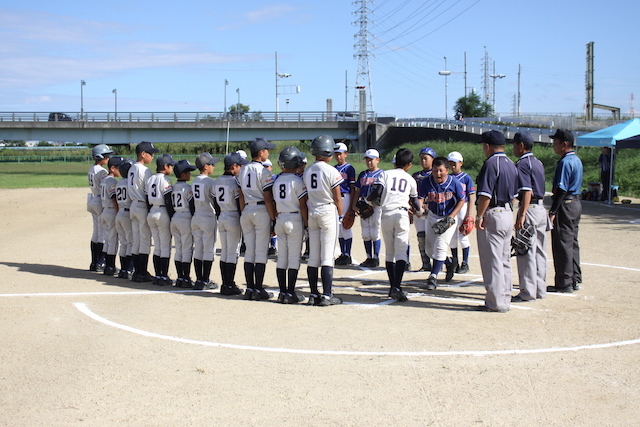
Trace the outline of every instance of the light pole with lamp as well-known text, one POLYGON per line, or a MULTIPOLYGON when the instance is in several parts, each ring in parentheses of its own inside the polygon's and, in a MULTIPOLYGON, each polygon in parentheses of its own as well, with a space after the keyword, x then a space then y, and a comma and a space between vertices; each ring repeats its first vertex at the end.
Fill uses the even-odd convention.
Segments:
POLYGON ((225 79, 224 88, 224 104, 223 115, 223 119, 227 117, 227 87, 229 83, 227 79, 225 79))
POLYGON ((278 70, 278 59, 277 50, 275 53, 275 90, 276 94, 275 117, 275 121, 278 121, 279 107, 279 79, 282 78, 287 78, 291 76, 291 74, 287 73, 279 73, 278 70))
POLYGON ((112 92, 114 94, 115 102, 115 120, 117 121, 118 108, 117 107, 117 89, 113 89, 112 92))
POLYGON ((83 80, 81 80, 81 109, 80 114, 81 120, 84 120, 84 114, 83 97, 83 86, 87 85, 85 84, 87 83, 83 80))
MULTIPOLYGON (((445 120, 448 120, 448 76, 450 73, 444 75, 445 79, 445 120)), ((448 70, 447 65, 447 59, 445 55, 444 59, 445 63, 445 70, 448 70)))

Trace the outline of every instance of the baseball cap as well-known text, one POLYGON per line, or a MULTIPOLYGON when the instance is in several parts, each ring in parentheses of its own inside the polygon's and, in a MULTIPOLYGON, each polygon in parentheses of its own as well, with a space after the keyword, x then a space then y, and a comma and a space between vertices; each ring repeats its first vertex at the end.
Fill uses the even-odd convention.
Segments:
POLYGON ((143 141, 136 146, 136 154, 139 154, 143 152, 148 152, 146 153, 152 154, 160 152, 161 151, 156 148, 155 148, 151 142, 143 141))
POLYGON ((370 149, 366 150, 363 157, 366 158, 375 159, 373 158, 378 158, 380 157, 379 152, 375 149, 370 149))
POLYGON ((514 143, 522 142, 525 143, 534 143, 533 138, 529 132, 523 131, 524 132, 519 132, 515 133, 513 140, 514 143))
POLYGON ((463 157, 460 152, 455 151, 450 153, 449 154, 447 159, 448 161, 457 162, 463 162, 463 157))
POLYGON ((242 159, 247 159, 247 153, 243 150, 237 150, 236 153, 239 154, 242 159))
POLYGON ((179 178, 179 176, 183 173, 187 171, 193 171, 197 169, 195 166, 190 164, 188 160, 184 159, 177 162, 174 167, 174 172, 175 176, 179 178))
POLYGON ((574 136, 572 132, 566 129, 557 129, 555 133, 555 134, 550 136, 551 139, 558 139, 562 141, 567 141, 571 143, 572 146, 575 140, 574 136))
POLYGON ((334 149, 335 154, 336 153, 341 153, 349 151, 346 145, 347 144, 342 143, 337 143, 334 149))
POLYGON ((423 154, 427 154, 434 158, 434 160, 436 156, 437 158, 436 151, 430 147, 425 147, 421 149, 419 154, 421 155, 423 154))
POLYGON ((206 152, 204 152, 199 155, 196 159, 195 163, 197 168, 201 169, 206 165, 214 165, 220 161, 220 159, 216 157, 213 157, 210 153, 206 152))
POLYGON ((109 169, 112 167, 119 167, 119 166, 124 160, 123 158, 119 156, 114 156, 116 157, 110 157, 108 163, 108 167, 109 169))
POLYGON ((262 165, 266 167, 271 166, 273 166, 272 162, 268 159, 264 161, 263 160, 262 165))
POLYGON ((157 170, 162 169, 165 165, 169 165, 174 166, 178 163, 172 158, 173 157, 169 154, 161 154, 156 160, 157 170))
POLYGON ((235 152, 229 154, 225 156, 224 160, 224 164, 226 168, 227 167, 237 164, 241 166, 248 164, 249 162, 246 158, 246 157, 243 158, 239 152, 235 152))
POLYGON ((481 134, 481 143, 486 143, 490 145, 505 145, 506 142, 503 133, 495 130, 487 131, 481 134))
POLYGON ((270 150, 276 148, 276 145, 272 143, 269 143, 265 138, 259 137, 254 139, 254 140, 250 142, 250 150, 252 153, 256 153, 260 151, 261 150, 266 149, 270 150))

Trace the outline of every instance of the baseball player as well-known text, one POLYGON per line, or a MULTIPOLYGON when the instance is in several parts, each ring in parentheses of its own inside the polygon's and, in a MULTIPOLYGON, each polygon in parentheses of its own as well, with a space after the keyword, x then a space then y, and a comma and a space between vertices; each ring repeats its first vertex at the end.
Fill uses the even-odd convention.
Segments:
MULTIPOLYGON (((268 256, 276 256, 277 254, 277 234, 276 234, 272 232, 270 237, 268 253, 268 256)), ((263 166, 266 168, 273 174, 273 165, 270 159, 266 159, 266 160, 262 162, 263 166)), ((276 177, 274 173, 274 181, 276 177)))
POLYGON ((108 163, 109 157, 114 153, 106 144, 99 144, 92 148, 92 156, 94 163, 88 171, 88 180, 91 193, 88 194, 87 201, 87 210, 92 214, 93 230, 91 240, 91 261, 89 271, 96 271, 104 269, 103 263, 104 231, 101 226, 100 217, 102 212, 101 191, 101 181, 108 174, 104 167, 108 163))
POLYGON ((240 220, 246 246, 244 268, 247 285, 244 298, 248 300, 264 300, 270 298, 274 295, 263 288, 263 282, 265 273, 272 222, 275 221, 275 208, 271 191, 274 178, 270 171, 261 164, 269 157, 269 150, 277 147, 263 138, 255 138, 250 144, 252 161, 241 168, 238 178, 241 187, 240 204, 242 211, 240 220))
MULTIPOLYGON (((418 215, 414 215, 413 222, 417 233, 418 243, 418 247, 422 263, 421 271, 431 271, 432 267, 430 258, 426 250, 426 218, 418 215)), ((414 173, 412 175, 419 187, 423 179, 431 175, 433 161, 436 157, 436 151, 430 147, 423 147, 420 151, 419 155, 420 159, 420 163, 422 170, 414 173)))
POLYGON ((216 195, 216 202, 220 210, 219 217, 217 223, 221 246, 220 265, 222 280, 222 284, 219 292, 224 295, 237 295, 242 294, 242 290, 234 282, 239 253, 241 239, 240 212, 239 198, 240 188, 237 178, 241 167, 249 163, 237 153, 232 153, 225 156, 224 161, 225 172, 214 181, 214 191, 216 195))
POLYGON ((153 284, 161 286, 174 284, 169 278, 168 273, 169 268, 172 238, 171 233, 171 219, 174 213, 171 197, 172 193, 172 184, 168 176, 173 172, 173 168, 177 163, 170 154, 162 154, 156 160, 156 174, 152 175, 147 181, 146 186, 148 198, 151 208, 148 214, 148 222, 154 243, 153 263, 155 272, 153 284))
POLYGON ((192 187, 188 182, 191 180, 191 172, 198 169, 186 160, 179 160, 174 167, 174 173, 177 179, 176 183, 172 189, 171 197, 174 213, 171 219, 171 234, 175 243, 174 261, 178 277, 175 282, 175 287, 190 288, 194 286, 190 277, 191 264, 193 253, 193 237, 191 229, 191 220, 195 210, 192 187))
POLYGON ((448 160, 444 157, 436 157, 433 162, 433 169, 431 174, 422 180, 419 186, 419 197, 423 204, 427 205, 427 212, 425 226, 426 253, 433 259, 432 269, 426 285, 426 290, 435 290, 437 286, 437 275, 446 263, 447 270, 446 281, 450 281, 453 276, 455 269, 451 258, 447 256, 453 234, 457 227, 457 215, 464 205, 465 197, 460 182, 452 176, 448 175, 448 160), (450 227, 438 235, 434 229, 434 225, 445 218, 449 218, 450 227))
POLYGON ((117 278, 131 279, 134 270, 132 255, 132 248, 133 244, 132 237, 132 229, 130 213, 131 201, 128 189, 128 171, 135 162, 133 159, 125 158, 118 168, 121 178, 116 185, 116 200, 118 204, 118 212, 116 216, 116 228, 120 245, 120 262, 121 268, 117 278))
MULTIPOLYGON (((337 147, 334 151, 334 157, 337 163, 335 167, 341 175, 343 179, 340 189, 343 201, 343 205, 346 209, 345 215, 351 210, 351 204, 352 196, 355 192, 356 173, 355 168, 346 161, 348 153, 347 146, 343 143, 338 143, 337 147)), ((353 233, 351 229, 346 229, 340 224, 338 231, 338 235, 341 252, 341 255, 335 260, 335 265, 347 266, 352 264, 351 252, 353 239, 353 233)))
POLYGON ((511 239, 513 226, 512 201, 517 194, 517 174, 516 167, 504 152, 505 140, 504 136, 501 132, 493 130, 482 133, 481 141, 486 159, 480 171, 477 181, 477 214, 476 218, 478 249, 485 288, 487 292, 484 305, 477 307, 481 311, 505 313, 510 308, 512 280, 510 259, 511 239))
MULTIPOLYGON (((473 218, 473 208, 474 204, 473 200, 475 193, 475 185, 470 175, 462 171, 463 161, 463 157, 460 152, 455 151, 448 154, 449 166, 452 172, 452 176, 460 181, 465 195, 465 203, 457 217, 457 224, 461 224, 468 217, 473 218)), ((456 273, 464 274, 469 272, 469 264, 470 242, 469 237, 464 235, 460 232, 459 227, 456 227, 451 242, 451 251, 456 273), (462 248, 463 255, 462 264, 458 265, 459 258, 458 253, 458 243, 462 248)))
POLYGON ((303 232, 308 223, 307 196, 307 191, 302 178, 298 177, 295 173, 302 165, 302 156, 298 148, 291 146, 283 149, 279 155, 278 162, 283 172, 275 179, 272 192, 276 207, 277 216, 275 227, 275 232, 279 237, 279 243, 280 249, 278 255, 276 273, 280 291, 278 302, 286 304, 298 303, 305 298, 295 293, 295 287, 300 266, 300 255, 302 250, 303 232))
POLYGON ((311 291, 308 305, 329 306, 343 303, 341 299, 333 295, 332 288, 334 261, 334 252, 337 243, 338 219, 342 214, 343 209, 340 185, 343 180, 338 170, 328 164, 332 157, 335 149, 335 143, 332 137, 327 135, 315 137, 311 144, 311 154, 315 156, 316 161, 305 169, 303 178, 308 192, 308 211, 309 255, 307 271, 311 291), (320 272, 323 288, 323 295, 318 294, 318 270, 321 266, 320 272))
POLYGON ((143 141, 136 146, 137 161, 130 168, 128 174, 128 189, 131 200, 130 216, 132 224, 132 233, 133 239, 132 254, 134 265, 134 273, 131 280, 135 282, 146 282, 153 280, 147 269, 151 243, 151 232, 147 221, 148 209, 148 200, 146 192, 146 182, 152 176, 152 172, 146 167, 153 160, 154 154, 159 152, 151 142, 143 141))
MULTIPOLYGON (((359 265, 362 267, 379 267, 379 256, 381 244, 380 237, 380 224, 381 210, 379 206, 375 206, 372 215, 366 219, 361 217, 361 230, 365 248, 367 255, 367 259, 359 265)), ((383 171, 377 167, 380 159, 378 150, 373 149, 369 149, 365 151, 364 158, 367 168, 359 174, 355 184, 355 190, 352 202, 351 207, 356 213, 361 214, 357 206, 357 201, 366 199, 374 183, 383 171)))
POLYGON ((209 176, 214 172, 214 167, 221 159, 213 157, 208 151, 197 156, 195 164, 201 173, 192 181, 195 211, 191 221, 191 228, 194 244, 193 262, 196 276, 195 290, 202 290, 216 289, 217 285, 209 279, 214 259, 216 239, 217 221, 214 203, 215 195, 214 180, 209 176))
POLYGON ((123 162, 123 158, 118 156, 111 156, 108 162, 108 174, 101 180, 101 200, 102 204, 101 225, 105 231, 105 262, 104 275, 112 276, 117 273, 115 260, 118 247, 118 238, 116 226, 116 217, 118 210, 118 204, 116 198, 116 185, 119 182, 115 179, 120 177, 120 173, 118 167, 123 162))
POLYGON ((406 293, 401 288, 402 279, 408 260, 407 250, 409 243, 409 234, 410 224, 408 211, 409 201, 416 211, 420 210, 416 180, 406 172, 412 167, 413 153, 407 149, 399 149, 395 156, 395 168, 384 172, 379 176, 367 199, 375 205, 379 205, 382 209, 381 223, 386 255, 385 264, 390 283, 389 296, 401 302, 407 301, 406 293))
POLYGON ((516 163, 516 168, 518 172, 518 191, 519 207, 515 223, 515 229, 523 229, 526 223, 533 225, 535 231, 531 240, 531 247, 527 253, 516 257, 519 279, 519 294, 511 297, 511 302, 521 302, 545 298, 546 294, 546 280, 547 264, 546 247, 547 213, 544 207, 545 181, 545 175, 544 164, 533 155, 532 150, 534 143, 532 136, 527 132, 519 132, 514 135, 513 144, 513 154, 519 157, 516 163))

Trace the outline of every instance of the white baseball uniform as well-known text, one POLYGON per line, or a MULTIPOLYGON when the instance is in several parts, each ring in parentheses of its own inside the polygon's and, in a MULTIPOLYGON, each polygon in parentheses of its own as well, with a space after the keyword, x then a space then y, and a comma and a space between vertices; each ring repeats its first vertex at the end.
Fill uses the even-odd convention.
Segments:
POLYGON ((148 209, 147 205, 146 184, 147 180, 152 176, 152 172, 144 165, 139 162, 135 162, 130 168, 128 174, 128 189, 131 200, 130 216, 132 224, 133 238, 132 254, 149 254, 151 245, 151 232, 147 221, 148 209))
POLYGON ((304 182, 308 192, 308 200, 309 216, 308 220, 309 238, 309 256, 308 267, 334 266, 334 253, 336 249, 338 236, 338 212, 333 197, 333 189, 341 184, 343 179, 338 171, 333 167, 322 161, 317 161, 305 169, 304 176, 304 182))
POLYGON ((88 181, 91 192, 87 198, 87 211, 92 214, 93 230, 91 240, 93 242, 100 243, 104 242, 104 232, 100 222, 100 216, 102 212, 101 195, 101 180, 109 174, 104 167, 95 164, 88 170, 88 181))
POLYGON ((128 190, 128 179, 124 176, 116 185, 116 198, 119 208, 116 218, 116 228, 118 235, 118 239, 120 243, 120 251, 119 256, 124 257, 131 256, 133 243, 132 240, 132 228, 130 214, 131 201, 128 190))
POLYGON ((380 200, 382 233, 385 246, 386 262, 407 261, 407 251, 410 240, 409 236, 410 224, 408 212, 410 198, 418 196, 417 189, 417 184, 414 178, 402 169, 398 168, 385 171, 378 177, 376 184, 382 185, 383 189, 380 200))
POLYGON ((208 176, 201 174, 194 179, 191 185, 194 199, 195 211, 191 221, 191 229, 193 237, 194 247, 194 258, 203 261, 213 261, 215 252, 217 222, 214 207, 214 180, 208 176))
POLYGON ((279 249, 277 263, 277 268, 282 269, 293 269, 298 270, 300 267, 300 257, 302 250, 302 246, 304 230, 304 224, 300 209, 300 200, 308 194, 304 183, 302 179, 293 173, 282 173, 275 180, 272 191, 276 206, 277 216, 275 230, 279 240, 278 247, 279 249))
POLYGON ((173 208, 175 212, 172 218, 170 227, 175 246, 174 259, 177 262, 191 263, 193 252, 193 237, 191 229, 191 225, 192 215, 190 209, 190 203, 193 199, 193 194, 191 185, 185 181, 178 180, 173 187, 171 196, 173 208))
POLYGON ((116 190, 117 180, 111 175, 107 175, 102 179, 101 186, 101 196, 100 198, 102 203, 101 226, 103 228, 105 235, 105 239, 104 252, 108 255, 116 255, 118 247, 117 229, 115 225, 117 210, 115 204, 116 190))
POLYGON ((266 264, 268 255, 271 220, 265 204, 264 192, 270 190, 273 184, 274 177, 270 171, 263 166, 261 162, 254 161, 241 167, 238 178, 246 206, 243 211, 240 220, 246 248, 245 253, 245 263, 253 263, 266 264))
POLYGON ((221 243, 221 262, 233 264, 237 263, 242 235, 240 223, 240 215, 238 203, 240 188, 236 177, 229 172, 226 172, 214 181, 214 189, 216 197, 216 201, 221 211, 218 220, 218 230, 221 243))
POLYGON ((170 258, 171 248, 171 239, 170 218, 165 203, 165 195, 172 192, 172 185, 170 179, 163 173, 156 173, 148 179, 146 185, 149 202, 152 206, 147 218, 148 224, 150 228, 154 243, 154 256, 158 256, 161 258, 170 258))

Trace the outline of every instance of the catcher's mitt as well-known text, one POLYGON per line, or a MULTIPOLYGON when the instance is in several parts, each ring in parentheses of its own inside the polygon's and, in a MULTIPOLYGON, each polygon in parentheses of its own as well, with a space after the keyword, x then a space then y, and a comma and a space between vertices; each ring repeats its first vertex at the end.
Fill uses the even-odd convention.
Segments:
POLYGON ((511 240, 511 256, 520 256, 526 254, 532 246, 532 238, 535 232, 534 226, 530 224, 524 224, 524 228, 516 230, 515 234, 511 240))
POLYGON ((361 199, 356 202, 356 207, 358 211, 359 216, 363 219, 366 219, 373 215, 374 211, 374 208, 364 200, 361 199))
POLYGON ((466 236, 470 234, 473 230, 475 225, 475 219, 471 216, 466 216, 463 221, 461 226, 459 228, 460 233, 464 236, 466 236))
POLYGON ((346 214, 343 217, 342 221, 342 225, 344 229, 351 229, 354 223, 355 219, 355 212, 352 210, 348 210, 346 214))
POLYGON ((432 226, 433 231, 434 230, 437 235, 442 234, 448 230, 455 222, 454 218, 448 216, 439 220, 435 223, 432 226))

